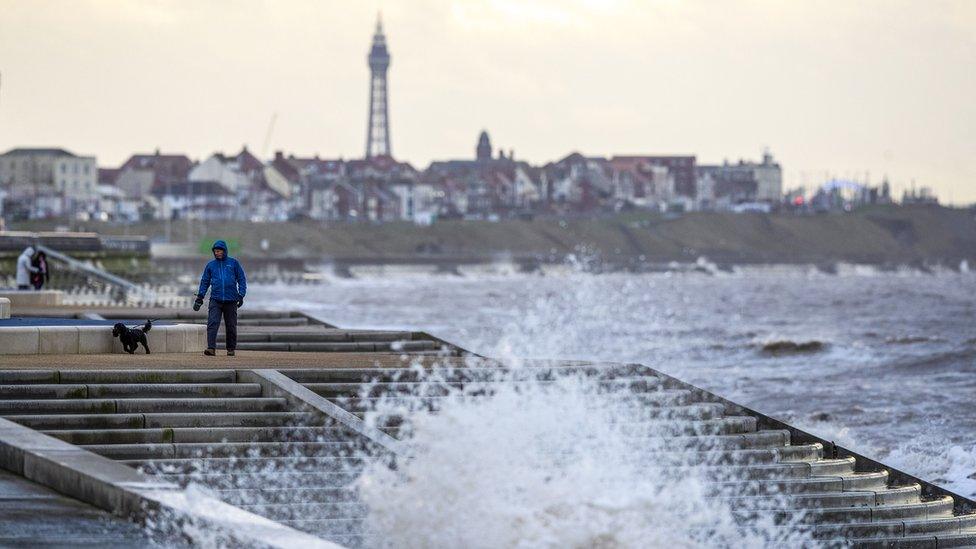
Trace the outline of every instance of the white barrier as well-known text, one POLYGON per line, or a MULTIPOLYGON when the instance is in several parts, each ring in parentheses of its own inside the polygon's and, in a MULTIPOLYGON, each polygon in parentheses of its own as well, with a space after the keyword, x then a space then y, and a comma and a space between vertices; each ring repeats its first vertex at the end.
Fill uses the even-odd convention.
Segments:
MULTIPOLYGON (((0 327, 0 355, 43 354, 41 355, 124 353, 119 339, 112 336, 112 325, 97 326, 18 326, 0 327)), ((191 324, 177 324, 175 325, 154 325, 147 335, 150 350, 154 353, 181 353, 202 352, 206 347, 206 326, 191 324)), ((140 344, 136 352, 140 354, 146 352, 140 344)))

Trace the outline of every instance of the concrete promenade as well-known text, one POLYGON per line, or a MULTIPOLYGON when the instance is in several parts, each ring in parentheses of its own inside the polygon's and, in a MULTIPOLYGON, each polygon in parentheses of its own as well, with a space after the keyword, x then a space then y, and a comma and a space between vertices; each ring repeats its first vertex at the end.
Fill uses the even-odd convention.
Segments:
MULTIPOLYGON (((64 495, 17 475, 0 470, 0 547, 110 547, 140 549, 149 546, 151 540, 138 525, 64 495)), ((181 545, 175 540, 170 540, 171 547, 181 545)))
POLYGON ((239 351, 235 357, 226 357, 223 351, 219 351, 216 357, 205 356, 200 353, 154 353, 149 355, 107 354, 75 355, 62 355, 55 358, 45 357, 45 362, 39 362, 37 355, 0 355, 0 370, 13 369, 121 369, 207 369, 230 368, 246 369, 263 368, 270 369, 293 368, 404 368, 416 363, 424 366, 450 364, 463 367, 468 359, 457 357, 446 357, 392 353, 379 354, 374 353, 337 352, 333 353, 309 352, 239 351))

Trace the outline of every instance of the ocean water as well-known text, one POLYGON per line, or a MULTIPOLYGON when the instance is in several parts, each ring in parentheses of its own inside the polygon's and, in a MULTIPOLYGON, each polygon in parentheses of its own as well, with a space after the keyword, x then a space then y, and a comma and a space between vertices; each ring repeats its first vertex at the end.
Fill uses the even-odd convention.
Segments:
POLYGON ((809 267, 737 267, 732 271, 591 274, 570 265, 527 275, 502 266, 466 269, 458 276, 378 269, 358 273, 355 279, 328 279, 316 285, 258 285, 251 289, 247 306, 302 310, 343 327, 421 329, 486 356, 585 359, 643 363, 963 494, 976 497, 976 395, 976 274, 967 270, 926 273, 910 270, 887 272, 864 266, 841 266, 834 275, 809 267), (811 352, 769 353, 763 347, 774 342, 819 342, 811 352))

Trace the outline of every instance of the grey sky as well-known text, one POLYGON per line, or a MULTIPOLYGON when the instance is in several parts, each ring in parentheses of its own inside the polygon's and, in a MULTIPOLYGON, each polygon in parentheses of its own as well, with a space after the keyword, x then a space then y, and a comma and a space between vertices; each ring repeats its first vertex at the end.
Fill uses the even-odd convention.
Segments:
POLYGON ((0 0, 0 150, 19 145, 56 145, 99 157, 100 165, 116 165, 133 152, 184 152, 199 160, 216 150, 235 151, 243 144, 260 153, 272 114, 279 114, 268 149, 351 158, 364 154, 368 74, 365 59, 377 10, 382 9, 393 61, 390 72, 392 148, 395 156, 422 168, 432 159, 473 156, 478 131, 488 129, 495 143, 530 161, 544 162, 576 150, 589 154, 636 153, 696 153, 702 163, 756 156, 768 145, 784 165, 787 186, 821 181, 825 173, 878 180, 887 173, 899 191, 913 179, 957 203, 976 202, 976 1, 831 1, 527 0, 298 2, 285 0, 224 2, 0 0))

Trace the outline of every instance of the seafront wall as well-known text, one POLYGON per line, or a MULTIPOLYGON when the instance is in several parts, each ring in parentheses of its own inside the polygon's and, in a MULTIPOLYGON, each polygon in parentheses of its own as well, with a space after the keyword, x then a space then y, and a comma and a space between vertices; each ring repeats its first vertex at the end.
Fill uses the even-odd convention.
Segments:
MULTIPOLYGON (((22 326, 0 324, 0 355, 58 355, 123 353, 121 341, 112 335, 112 326, 107 325, 87 326, 22 326)), ((150 350, 154 353, 193 353, 202 352, 206 347, 206 326, 191 324, 177 324, 175 325, 155 325, 147 335, 150 350)), ((140 345, 135 352, 141 354, 146 352, 140 345)))

